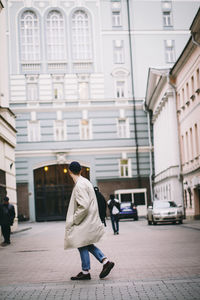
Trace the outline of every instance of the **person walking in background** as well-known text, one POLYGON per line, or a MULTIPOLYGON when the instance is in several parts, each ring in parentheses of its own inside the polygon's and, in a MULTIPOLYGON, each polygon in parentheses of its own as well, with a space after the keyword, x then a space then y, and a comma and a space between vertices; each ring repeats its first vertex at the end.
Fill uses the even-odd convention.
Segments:
POLYGON ((90 268, 90 261, 89 252, 93 254, 98 261, 103 264, 103 268, 99 276, 101 278, 106 277, 114 266, 114 263, 108 260, 108 259, 101 250, 94 245, 94 243, 98 242, 104 233, 104 228, 99 216, 98 209, 97 201, 93 186, 89 180, 81 176, 81 166, 78 161, 73 161, 69 166, 69 173, 75 183, 70 200, 69 206, 66 218, 65 236, 64 243, 64 249, 78 248, 80 254, 82 266, 82 270, 77 276, 71 277, 71 280, 90 280, 91 276, 89 272, 90 268))
POLYGON ((94 190, 96 195, 98 206, 99 211, 99 215, 101 220, 104 225, 105 227, 106 225, 106 214, 107 204, 105 199, 101 192, 100 192, 98 187, 94 187, 94 190))
POLYGON ((11 231, 10 226, 12 226, 14 221, 15 215, 15 210, 13 205, 11 204, 9 204, 9 198, 7 197, 4 198, 4 203, 0 205, 0 221, 2 234, 4 238, 4 242, 0 245, 2 246, 6 246, 10 244, 10 237, 11 231))
POLYGON ((111 220, 112 226, 114 233, 115 234, 119 234, 119 216, 120 208, 120 204, 117 198, 116 200, 113 194, 112 195, 111 193, 110 198, 108 201, 108 206, 110 213, 111 220))

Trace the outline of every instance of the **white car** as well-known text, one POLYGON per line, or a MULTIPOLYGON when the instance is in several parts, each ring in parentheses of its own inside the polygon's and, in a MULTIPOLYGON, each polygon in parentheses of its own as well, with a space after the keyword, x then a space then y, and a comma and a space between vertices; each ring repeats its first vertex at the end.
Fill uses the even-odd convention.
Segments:
POLYGON ((156 200, 153 202, 153 206, 149 206, 147 212, 147 217, 148 225, 154 224, 155 226, 157 223, 158 222, 171 222, 175 224, 177 222, 180 224, 182 224, 183 216, 181 205, 177 206, 177 205, 174 201, 160 200, 156 200))

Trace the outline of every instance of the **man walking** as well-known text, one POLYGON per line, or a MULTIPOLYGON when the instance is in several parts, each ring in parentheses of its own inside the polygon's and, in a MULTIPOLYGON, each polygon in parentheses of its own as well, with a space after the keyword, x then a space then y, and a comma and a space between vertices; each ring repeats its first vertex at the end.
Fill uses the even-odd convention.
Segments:
POLYGON ((6 246, 10 244, 10 235, 11 231, 10 226, 12 226, 14 221, 15 215, 15 210, 13 205, 9 204, 9 198, 7 197, 4 198, 4 203, 0 205, 0 221, 2 234, 4 238, 4 242, 0 245, 5 246, 6 246))
POLYGON ((119 216, 120 208, 120 204, 117 198, 116 200, 113 194, 111 196, 110 194, 110 199, 108 201, 108 207, 110 211, 110 214, 112 226, 114 233, 115 234, 119 234, 119 216))
POLYGON ((65 249, 74 248, 78 248, 80 254, 82 266, 82 271, 76 276, 71 278, 71 280, 87 280, 92 279, 89 272, 90 268, 90 261, 89 252, 93 254, 98 261, 103 264, 103 268, 99 276, 101 278, 106 277, 114 266, 114 263, 108 260, 101 250, 94 245, 94 243, 98 242, 104 233, 103 225, 100 219, 98 211, 97 201, 93 187, 89 180, 81 176, 81 167, 79 163, 74 160, 69 166, 69 173, 73 180, 75 184, 71 197, 67 214, 66 221, 65 235, 64 246, 65 249))

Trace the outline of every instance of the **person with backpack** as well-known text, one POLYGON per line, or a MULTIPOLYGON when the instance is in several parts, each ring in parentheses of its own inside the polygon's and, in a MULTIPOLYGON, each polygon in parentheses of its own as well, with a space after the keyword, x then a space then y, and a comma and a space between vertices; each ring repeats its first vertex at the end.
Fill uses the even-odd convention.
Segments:
POLYGON ((101 192, 100 192, 98 187, 94 187, 94 189, 96 196, 98 205, 99 215, 101 220, 104 225, 105 227, 106 225, 106 214, 107 204, 105 199, 101 192))
POLYGON ((114 233, 114 235, 119 234, 119 219, 120 205, 119 200, 115 198, 116 197, 112 194, 111 193, 110 198, 108 201, 108 206, 110 213, 111 220, 112 226, 114 233))

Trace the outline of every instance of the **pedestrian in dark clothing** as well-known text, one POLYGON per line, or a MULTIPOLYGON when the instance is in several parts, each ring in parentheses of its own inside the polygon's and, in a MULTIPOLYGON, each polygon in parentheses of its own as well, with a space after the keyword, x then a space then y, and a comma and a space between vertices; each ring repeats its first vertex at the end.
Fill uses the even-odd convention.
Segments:
POLYGON ((15 215, 15 210, 13 205, 9 204, 9 198, 7 197, 4 198, 4 203, 0 205, 0 222, 2 234, 4 238, 4 242, 0 245, 5 246, 6 246, 10 244, 10 235, 11 231, 10 226, 12 226, 14 221, 15 215))
POLYGON ((100 192, 98 187, 94 187, 94 189, 96 196, 98 205, 99 215, 101 220, 104 225, 105 227, 106 225, 106 214, 107 204, 105 199, 101 192, 100 192))
POLYGON ((118 199, 115 199, 114 195, 112 195, 114 194, 110 195, 110 199, 108 201, 108 207, 110 211, 110 214, 112 226, 114 233, 115 234, 119 234, 119 216, 120 208, 120 204, 118 199))

